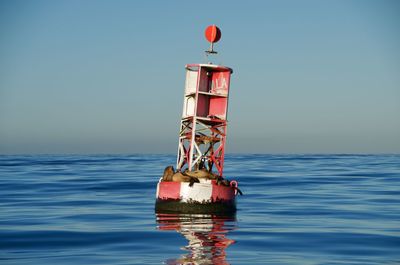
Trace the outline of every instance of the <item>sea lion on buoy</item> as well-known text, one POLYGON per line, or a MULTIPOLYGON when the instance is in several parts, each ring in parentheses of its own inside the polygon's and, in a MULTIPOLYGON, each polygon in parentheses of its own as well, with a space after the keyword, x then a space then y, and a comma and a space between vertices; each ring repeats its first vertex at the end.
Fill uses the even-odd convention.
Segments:
POLYGON ((175 173, 174 170, 173 166, 167 166, 164 170, 164 172, 162 178, 163 181, 172 181, 172 177, 174 174, 175 173))
POLYGON ((205 169, 199 169, 201 170, 188 171, 190 170, 186 170, 182 173, 185 175, 197 178, 204 178, 208 179, 215 180, 219 178, 218 176, 210 172, 205 169))
POLYGON ((192 187, 194 183, 199 183, 199 181, 196 177, 185 175, 180 172, 175 172, 173 166, 167 166, 164 171, 164 173, 162 179, 164 181, 183 182, 188 182, 190 183, 189 186, 192 187))
POLYGON ((219 179, 216 181, 217 185, 230 186, 230 182, 226 179, 221 179, 223 178, 219 179))

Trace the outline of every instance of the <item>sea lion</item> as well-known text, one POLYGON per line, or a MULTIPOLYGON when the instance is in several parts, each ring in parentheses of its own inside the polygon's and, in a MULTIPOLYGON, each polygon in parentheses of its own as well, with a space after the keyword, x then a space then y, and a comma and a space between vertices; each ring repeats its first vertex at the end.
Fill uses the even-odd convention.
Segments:
POLYGON ((175 173, 174 170, 173 166, 167 166, 164 170, 164 172, 162 178, 163 181, 172 181, 172 177, 174 174, 175 173))
POLYGON ((164 173, 162 179, 164 181, 183 182, 188 182, 190 183, 189 186, 192 187, 194 183, 199 183, 199 180, 195 177, 189 176, 184 174, 180 172, 175 172, 173 166, 167 166, 164 171, 164 173))
POLYGON ((228 180, 224 179, 220 178, 222 179, 218 179, 216 183, 218 184, 216 185, 230 186, 230 182, 228 180))
POLYGON ((204 178, 214 180, 218 179, 218 176, 210 172, 205 169, 199 169, 201 170, 188 171, 190 170, 186 170, 182 173, 185 175, 197 178, 204 178))

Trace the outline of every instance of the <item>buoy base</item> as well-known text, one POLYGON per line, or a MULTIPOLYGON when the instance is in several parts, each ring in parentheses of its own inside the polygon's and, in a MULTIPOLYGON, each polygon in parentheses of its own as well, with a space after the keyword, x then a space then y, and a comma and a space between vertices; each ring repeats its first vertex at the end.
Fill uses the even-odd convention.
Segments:
POLYGON ((209 203, 187 202, 175 201, 171 200, 169 201, 161 200, 157 200, 155 204, 155 213, 178 213, 201 214, 230 214, 236 212, 236 204, 231 202, 221 202, 209 203))
POLYGON ((202 179, 200 183, 195 183, 191 184, 186 182, 171 182, 159 181, 157 186, 156 203, 155 205, 156 211, 179 213, 230 213, 236 211, 236 186, 226 186, 217 184, 215 180, 204 180, 202 179))

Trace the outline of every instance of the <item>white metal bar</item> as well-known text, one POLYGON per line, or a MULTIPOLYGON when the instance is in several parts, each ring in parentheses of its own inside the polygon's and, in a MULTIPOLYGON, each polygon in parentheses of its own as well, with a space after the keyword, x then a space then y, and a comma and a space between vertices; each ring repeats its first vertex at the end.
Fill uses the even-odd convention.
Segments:
POLYGON ((201 159, 201 158, 203 154, 202 153, 200 149, 197 144, 197 143, 194 142, 194 145, 196 149, 198 154, 194 162, 192 163, 195 164, 201 159))

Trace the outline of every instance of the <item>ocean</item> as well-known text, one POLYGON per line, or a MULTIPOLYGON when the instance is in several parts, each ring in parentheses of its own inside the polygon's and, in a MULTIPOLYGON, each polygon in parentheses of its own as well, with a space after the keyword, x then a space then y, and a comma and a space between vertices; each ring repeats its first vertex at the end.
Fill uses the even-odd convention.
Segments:
POLYGON ((175 155, 146 155, 30 155, 0 156, 0 264, 38 264, 42 265, 85 264, 109 264, 113 265, 138 264, 367 264, 400 264, 400 155, 274 155, 226 154, 224 175, 229 179, 236 179, 243 194, 237 198, 237 213, 226 216, 154 213, 156 184, 165 167, 175 163, 175 155))

